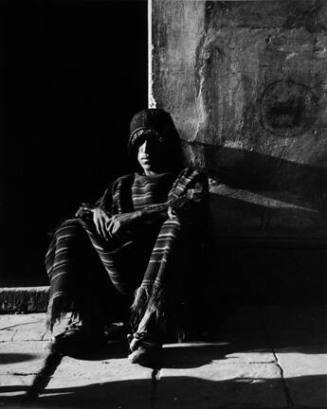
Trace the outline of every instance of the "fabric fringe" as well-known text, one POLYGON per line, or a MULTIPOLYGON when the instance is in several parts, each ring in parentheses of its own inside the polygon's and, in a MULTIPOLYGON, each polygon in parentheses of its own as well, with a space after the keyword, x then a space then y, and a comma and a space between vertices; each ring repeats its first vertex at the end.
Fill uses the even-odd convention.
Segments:
POLYGON ((67 313, 72 311, 72 303, 68 298, 60 296, 58 296, 51 299, 50 299, 47 310, 46 328, 51 332, 53 331, 53 328, 55 324, 60 322, 61 320, 67 313))
POLYGON ((148 286, 141 285, 141 286, 137 288, 134 294, 134 300, 132 305, 131 308, 132 315, 139 318, 143 315, 149 301, 150 297, 151 288, 148 286))
POLYGON ((166 291, 163 288, 155 286, 154 285, 151 296, 148 303, 147 310, 152 314, 155 316, 156 321, 158 321, 164 318, 167 307, 166 291))
POLYGON ((134 301, 131 307, 131 318, 130 320, 133 331, 137 331, 137 328, 139 323, 145 315, 145 314, 151 317, 151 327, 154 324, 159 327, 163 327, 166 320, 166 308, 167 304, 166 295, 166 291, 158 286, 152 285, 152 289, 150 286, 141 286, 135 291, 134 301))

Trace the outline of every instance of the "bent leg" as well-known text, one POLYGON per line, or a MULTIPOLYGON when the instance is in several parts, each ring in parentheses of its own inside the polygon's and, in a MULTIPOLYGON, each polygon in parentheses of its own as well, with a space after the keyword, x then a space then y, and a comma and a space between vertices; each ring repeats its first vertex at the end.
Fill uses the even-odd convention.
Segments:
POLYGON ((72 293, 74 269, 78 259, 77 250, 79 243, 82 239, 81 231, 81 227, 76 219, 69 219, 62 223, 55 232, 52 239, 47 253, 45 259, 46 270, 50 280, 50 289, 48 309, 48 318, 51 330, 55 321, 59 318, 61 314, 70 310, 72 306, 72 293))
POLYGON ((157 338, 161 338, 166 328, 166 321, 169 301, 174 298, 175 289, 175 285, 179 286, 178 282, 181 265, 181 249, 185 235, 184 228, 178 219, 167 220, 163 223, 152 251, 149 262, 140 287, 138 288, 132 308, 132 325, 134 333, 134 338, 138 339, 152 337, 157 338))
POLYGON ((56 321, 65 312, 72 311, 84 320, 92 321, 90 316, 93 310, 93 321, 95 316, 99 322, 101 310, 104 310, 105 306, 111 308, 114 304, 118 306, 119 302, 122 304, 120 297, 115 289, 112 285, 107 275, 86 229, 86 223, 78 218, 69 219, 62 223, 56 231, 53 237, 48 250, 45 261, 46 267, 50 280, 50 295, 48 309, 48 323, 51 329, 56 321))

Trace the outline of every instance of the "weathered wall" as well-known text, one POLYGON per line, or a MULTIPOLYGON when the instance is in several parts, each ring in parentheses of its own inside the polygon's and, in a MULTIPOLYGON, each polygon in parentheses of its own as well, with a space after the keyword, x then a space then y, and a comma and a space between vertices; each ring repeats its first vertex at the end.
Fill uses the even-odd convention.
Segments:
POLYGON ((318 237, 325 236, 326 222, 322 216, 327 188, 327 5, 324 1, 227 1, 152 0, 152 103, 171 112, 184 141, 187 160, 205 168, 211 177, 212 206, 217 235, 255 236, 318 237))

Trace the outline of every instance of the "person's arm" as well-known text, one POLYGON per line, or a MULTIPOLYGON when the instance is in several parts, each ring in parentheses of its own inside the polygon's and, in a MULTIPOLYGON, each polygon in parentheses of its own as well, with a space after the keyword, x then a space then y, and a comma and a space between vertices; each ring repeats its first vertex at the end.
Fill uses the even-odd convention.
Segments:
POLYGON ((206 174, 195 169, 185 168, 176 178, 168 195, 168 200, 163 203, 149 205, 139 211, 128 213, 125 216, 130 215, 131 220, 148 224, 159 220, 163 220, 167 218, 167 216, 172 219, 176 217, 185 218, 192 218, 198 211, 202 211, 208 194, 208 186, 206 174))
POLYGON ((208 194, 208 186, 206 174, 195 169, 186 168, 177 176, 168 195, 168 199, 166 202, 149 205, 139 211, 117 215, 117 217, 130 217, 131 221, 148 223, 169 217, 172 218, 177 216, 184 217, 192 216, 196 211, 201 210, 208 194))
POLYGON ((167 213, 169 205, 168 200, 167 202, 149 205, 145 207, 145 208, 138 212, 139 214, 138 216, 140 221, 142 221, 146 223, 150 223, 153 221, 157 221, 158 219, 165 218, 167 217, 167 213))
POLYGON ((97 231, 103 238, 107 240, 121 229, 127 229, 135 224, 150 224, 159 220, 167 218, 168 202, 150 205, 141 210, 129 212, 121 212, 120 202, 123 183, 126 183, 127 179, 125 177, 118 179, 109 186, 93 206, 88 204, 82 204, 76 215, 78 217, 86 217, 93 221, 97 231))
POLYGON ((206 175, 202 172, 198 170, 190 168, 185 168, 176 179, 172 188, 169 194, 169 203, 168 214, 170 218, 178 217, 187 220, 191 222, 195 221, 200 213, 207 211, 206 209, 208 194, 208 184, 206 175))
POLYGON ((82 203, 81 205, 75 214, 75 216, 83 219, 92 221, 95 227, 98 234, 107 240, 110 236, 108 234, 107 227, 106 227, 109 222, 112 216, 106 212, 103 208, 86 203, 82 203))
POLYGON ((108 186, 103 195, 97 200, 95 204, 86 203, 82 203, 79 208, 75 214, 75 217, 79 217, 86 220, 92 221, 97 232, 103 239, 108 240, 110 237, 107 227, 110 221, 111 217, 110 209, 112 202, 111 194, 112 186, 108 186))
POLYGON ((123 228, 127 228, 134 224, 151 224, 159 220, 163 220, 167 218, 167 212, 169 207, 168 202, 164 203, 161 203, 150 205, 145 208, 144 209, 127 213, 121 213, 115 214, 111 216, 109 224, 108 223, 107 228, 110 234, 114 234, 119 230, 123 228))

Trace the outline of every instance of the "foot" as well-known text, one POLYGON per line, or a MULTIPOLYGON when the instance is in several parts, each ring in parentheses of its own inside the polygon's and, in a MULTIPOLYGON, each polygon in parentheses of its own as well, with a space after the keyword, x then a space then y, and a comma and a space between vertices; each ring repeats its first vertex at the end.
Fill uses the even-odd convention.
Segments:
POLYGON ((161 367, 162 357, 162 343, 156 340, 152 340, 145 336, 145 334, 137 334, 129 334, 128 338, 130 349, 130 353, 128 359, 133 363, 148 367, 157 368, 161 367))
POLYGON ((144 346, 140 346, 135 350, 129 354, 128 359, 134 364, 140 364, 138 365, 154 368, 160 368, 162 365, 162 348, 150 348, 143 345, 144 346))

